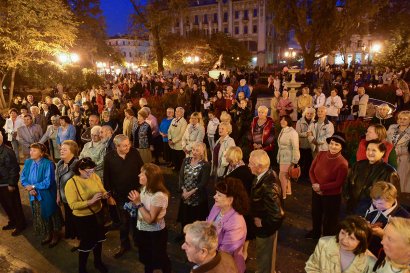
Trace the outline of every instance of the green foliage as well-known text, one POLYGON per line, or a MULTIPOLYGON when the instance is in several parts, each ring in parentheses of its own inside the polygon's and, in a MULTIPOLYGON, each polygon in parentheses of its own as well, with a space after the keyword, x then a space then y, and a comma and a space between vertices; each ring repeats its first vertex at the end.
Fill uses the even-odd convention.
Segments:
POLYGON ((17 78, 21 85, 33 88, 43 89, 61 84, 67 89, 75 89, 82 90, 90 88, 94 85, 101 85, 103 82, 103 78, 96 74, 95 70, 91 69, 82 68, 77 65, 63 67, 50 62, 46 63, 40 64, 32 64, 19 71, 17 78))
POLYGON ((392 35, 391 39, 385 42, 381 53, 376 55, 373 61, 374 64, 380 67, 388 67, 397 69, 401 69, 404 67, 410 67, 410 32, 407 28, 407 30, 395 31, 392 35))
MULTIPOLYGON (((67 51, 73 44, 76 38, 77 30, 77 24, 72 14, 66 5, 62 1, 56 0, 4 0, 0 2, 0 83, 1 85, 9 71, 11 75, 9 98, 10 103, 14 89, 14 80, 17 70, 32 63, 42 63, 49 62, 51 57, 63 51, 67 51)), ((0 95, 0 107, 5 107, 6 103, 1 88, 0 95)))
POLYGON ((187 36, 181 36, 178 34, 170 34, 166 37, 166 41, 164 44, 164 54, 167 61, 166 64, 171 64, 176 68, 190 70, 194 67, 199 69, 203 69, 207 70, 211 68, 218 59, 221 54, 223 55, 223 61, 226 67, 241 66, 247 66, 251 59, 251 55, 243 43, 223 33, 216 33, 209 36, 199 32, 192 32, 187 36), (188 56, 200 56, 200 62, 194 65, 190 64, 184 64, 183 61, 188 56))
POLYGON ((386 0, 345 0, 343 7, 337 7, 337 0, 313 0, 309 1, 301 0, 276 0, 270 2, 270 8, 273 14, 273 20, 276 30, 282 35, 294 30, 296 39, 301 47, 306 67, 310 69, 313 65, 314 61, 330 53, 340 47, 349 39, 352 34, 356 33, 360 34, 363 29, 363 24, 367 24, 370 20, 386 2, 386 0))
POLYGON ((95 61, 108 61, 120 63, 122 62, 122 56, 115 52, 113 48, 106 44, 106 39, 107 41, 105 20, 100 5, 100 0, 66 0, 79 23, 78 34, 75 44, 75 51, 81 55, 81 64, 84 66, 91 67, 95 66, 95 61))

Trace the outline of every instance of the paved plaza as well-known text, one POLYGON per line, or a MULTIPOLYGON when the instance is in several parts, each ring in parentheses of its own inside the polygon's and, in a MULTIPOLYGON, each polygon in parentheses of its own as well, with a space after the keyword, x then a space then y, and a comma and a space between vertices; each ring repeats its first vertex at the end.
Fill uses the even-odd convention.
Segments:
MULTIPOLYGON (((66 273, 77 272, 77 253, 71 253, 70 248, 76 244, 71 240, 62 240, 53 250, 40 245, 41 238, 35 236, 31 222, 31 212, 26 193, 20 188, 25 214, 28 220, 28 227, 20 237, 10 237, 10 231, 0 231, 0 272, 55 273, 66 273)), ((293 196, 287 198, 285 205, 286 219, 279 233, 277 264, 277 271, 283 273, 292 273, 303 272, 304 265, 315 245, 314 241, 304 239, 303 235, 310 226, 310 184, 298 183, 293 186, 293 196)), ((165 169, 167 186, 171 191, 172 196, 167 213, 166 221, 169 229, 169 237, 168 252, 173 265, 174 273, 188 273, 192 265, 186 259, 185 253, 181 249, 181 243, 176 243, 175 238, 180 228, 176 223, 177 210, 179 201, 176 190, 177 176, 168 169, 165 169)), ((119 231, 110 231, 107 235, 107 240, 103 245, 103 260, 109 267, 109 272, 115 273, 136 272, 143 272, 143 265, 139 263, 136 248, 125 254, 121 259, 115 260, 113 256, 119 248, 119 231)), ((247 262, 247 272, 252 273, 256 271, 256 265, 254 244, 250 243, 250 256, 247 262)), ((4 213, 0 213, 0 226, 4 226, 7 222, 4 213)), ((88 263, 88 269, 90 273, 97 272, 93 267, 92 258, 88 263)))

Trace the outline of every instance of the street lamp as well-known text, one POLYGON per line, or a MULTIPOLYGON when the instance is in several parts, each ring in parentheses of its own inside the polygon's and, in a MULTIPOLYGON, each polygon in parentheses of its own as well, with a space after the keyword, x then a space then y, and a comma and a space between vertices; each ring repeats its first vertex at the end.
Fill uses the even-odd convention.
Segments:
POLYGON ((382 48, 381 44, 377 43, 376 43, 372 45, 370 49, 370 51, 376 53, 380 53, 380 52, 382 48))
POLYGON ((186 64, 192 64, 199 63, 200 61, 200 57, 195 55, 196 56, 188 56, 183 59, 183 63, 186 64))
POLYGON ((62 65, 68 64, 75 63, 79 61, 80 59, 79 55, 75 53, 66 53, 62 52, 58 54, 57 53, 57 57, 60 63, 64 64, 62 65))

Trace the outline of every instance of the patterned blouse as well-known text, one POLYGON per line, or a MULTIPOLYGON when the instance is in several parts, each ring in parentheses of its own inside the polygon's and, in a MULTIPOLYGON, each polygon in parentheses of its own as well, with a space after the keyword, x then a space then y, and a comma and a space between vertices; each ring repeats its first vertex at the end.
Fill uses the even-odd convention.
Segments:
MULTIPOLYGON (((191 164, 192 158, 187 158, 185 162, 187 163, 183 166, 184 170, 184 178, 180 186, 181 190, 183 188, 187 191, 189 191, 195 188, 199 188, 199 184, 201 180, 199 176, 203 167, 206 162, 204 161, 200 161, 197 165, 193 166, 191 164)), ((184 203, 191 206, 195 206, 199 205, 200 201, 200 197, 199 190, 198 190, 192 194, 188 199, 184 200, 184 203)))

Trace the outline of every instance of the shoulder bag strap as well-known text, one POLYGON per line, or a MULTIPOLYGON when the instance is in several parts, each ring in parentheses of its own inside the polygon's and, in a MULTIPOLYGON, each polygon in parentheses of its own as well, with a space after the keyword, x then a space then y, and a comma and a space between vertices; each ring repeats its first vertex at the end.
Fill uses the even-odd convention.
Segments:
MULTIPOLYGON (((82 201, 85 201, 82 197, 80 193, 76 182, 74 178, 74 177, 72 178, 77 192, 79 196, 82 201)), ((90 206, 87 205, 88 209, 95 215, 97 214, 93 211, 95 210, 92 210, 90 206)))

